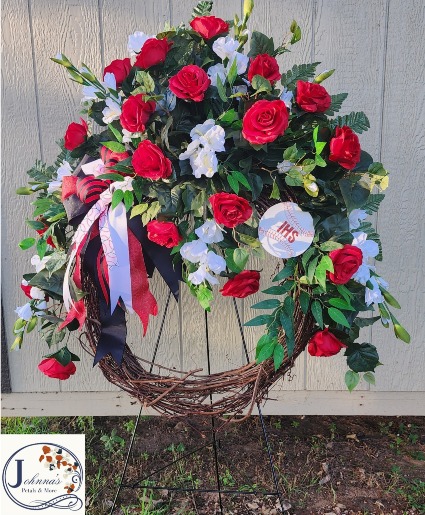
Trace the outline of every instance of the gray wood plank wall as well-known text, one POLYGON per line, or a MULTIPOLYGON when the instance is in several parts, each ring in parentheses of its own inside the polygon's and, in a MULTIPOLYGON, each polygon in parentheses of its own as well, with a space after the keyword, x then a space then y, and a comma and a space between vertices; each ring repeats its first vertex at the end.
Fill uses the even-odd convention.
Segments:
MULTIPOLYGON (((399 341, 389 332, 377 327, 364 333, 365 340, 378 346, 384 367, 378 367, 376 390, 398 392, 425 391, 423 369, 425 364, 424 293, 424 200, 423 165, 425 161, 424 116, 425 105, 423 36, 425 28, 425 3, 421 0, 258 0, 249 26, 272 35, 276 41, 283 39, 293 18, 302 26, 303 39, 291 52, 280 57, 281 70, 286 71, 295 63, 322 61, 321 69, 336 68, 335 75, 325 83, 331 94, 344 91, 350 93, 343 110, 365 110, 371 122, 371 130, 360 137, 363 148, 381 160, 391 172, 390 187, 376 223, 384 244, 384 262, 378 268, 403 306, 400 318, 413 335, 410 347, 399 341)), ((31 212, 28 197, 15 197, 14 190, 25 183, 26 171, 38 157, 49 162, 55 157, 55 143, 71 121, 77 120, 81 95, 78 87, 67 78, 64 70, 48 59, 61 50, 75 63, 85 61, 98 75, 112 59, 126 57, 127 36, 138 29, 151 34, 159 30, 168 19, 174 24, 188 20, 194 3, 190 0, 4 0, 2 12, 3 73, 2 92, 2 166, 2 290, 7 346, 14 340, 10 330, 15 319, 14 308, 26 301, 18 286, 23 272, 30 270, 30 252, 23 253, 16 244, 30 233, 23 220, 31 212)), ((83 358, 77 374, 66 382, 51 380, 39 373, 36 366, 45 349, 35 332, 25 340, 25 350, 9 353, 12 392, 74 392, 114 390, 97 369, 92 370, 91 359, 80 350, 76 341, 70 340, 67 344, 83 358)), ((185 370, 205 364, 204 315, 194 299, 183 288, 181 304, 171 303, 158 358, 161 363, 185 370)), ((244 359, 235 317, 230 299, 218 299, 209 318, 213 372, 237 366, 244 359)), ((298 360, 292 381, 284 381, 279 389, 313 391, 344 390, 345 359, 341 356, 327 359, 311 358, 306 354, 298 360)), ((149 357, 160 322, 159 316, 151 325, 147 338, 142 340, 137 322, 131 323, 130 340, 140 356, 149 357)), ((243 8, 240 0, 216 0, 214 14, 229 19, 243 8)), ((154 278, 152 288, 163 310, 167 294, 166 287, 159 278, 154 278)), ((250 305, 263 297, 258 295, 238 303, 244 320, 252 317, 250 305)), ((264 264, 263 283, 264 288, 277 263, 271 259, 264 264)), ((252 350, 260 333, 258 329, 247 329, 246 336, 252 350)), ((332 409, 324 401, 323 412, 331 413, 332 409)), ((361 384, 359 389, 369 390, 369 385, 361 384)))

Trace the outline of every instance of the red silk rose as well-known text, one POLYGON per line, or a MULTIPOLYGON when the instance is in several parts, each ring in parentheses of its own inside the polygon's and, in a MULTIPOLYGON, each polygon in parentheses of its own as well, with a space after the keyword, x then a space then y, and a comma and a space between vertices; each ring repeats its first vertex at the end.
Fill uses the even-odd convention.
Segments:
POLYGON ((159 147, 148 140, 142 140, 133 155, 132 164, 136 174, 142 177, 156 180, 168 178, 172 173, 172 167, 171 162, 163 153, 159 147))
POLYGON ((228 280, 220 291, 223 296, 230 296, 238 298, 244 298, 250 295, 256 293, 259 289, 260 272, 252 270, 244 270, 233 278, 228 280))
POLYGON ((280 100, 259 100, 251 107, 247 111, 244 116, 242 134, 245 139, 250 143, 259 145, 273 141, 283 134, 288 126, 288 111, 284 102, 280 100))
POLYGON ((344 343, 340 342, 333 334, 329 332, 328 328, 325 328, 324 330, 316 332, 310 340, 308 344, 308 351, 310 355, 321 357, 319 356, 329 357, 339 353, 340 349, 348 347, 344 343))
POLYGON ((75 365, 72 360, 65 366, 55 359, 56 358, 51 357, 43 360, 39 363, 38 368, 42 373, 49 377, 64 380, 68 379, 72 375, 77 371, 75 365))
POLYGON ((199 102, 203 100, 205 92, 211 84, 211 81, 206 72, 201 68, 195 65, 186 65, 176 75, 170 78, 169 83, 169 89, 179 98, 186 99, 190 99, 196 102, 199 102))
POLYGON ((208 40, 220 34, 228 33, 229 29, 229 25, 223 19, 212 16, 203 16, 199 17, 195 17, 190 23, 190 25, 194 31, 201 35, 203 39, 208 40))
POLYGON ((85 142, 87 138, 88 126, 86 122, 80 117, 81 123, 72 122, 68 127, 65 134, 64 139, 64 145, 66 149, 71 151, 85 142))
POLYGON ((325 112, 331 106, 331 98, 325 88, 319 84, 301 81, 297 81, 297 91, 296 102, 304 111, 311 112, 325 112))
POLYGON ((258 54, 251 62, 248 71, 248 79, 250 83, 255 75, 259 75, 263 77, 273 83, 281 79, 281 75, 279 70, 279 66, 276 59, 274 57, 267 54, 258 54))
POLYGON ((146 128, 145 126, 156 107, 156 103, 151 100, 144 102, 144 94, 143 94, 132 95, 123 103, 121 116, 120 117, 120 121, 123 128, 130 132, 143 132, 146 128))
POLYGON ((353 169, 360 160, 361 150, 358 136, 353 132, 351 128, 346 126, 336 128, 334 137, 330 140, 330 151, 329 160, 337 163, 344 168, 349 169, 353 169))
POLYGON ((145 69, 147 69, 153 66, 164 62, 172 43, 169 42, 166 38, 162 39, 150 38, 144 44, 140 52, 137 57, 135 62, 135 66, 145 69))
POLYGON ((357 271, 362 263, 363 257, 362 251, 357 247, 346 244, 343 248, 334 250, 329 253, 329 256, 333 263, 334 269, 333 273, 328 272, 328 276, 331 281, 336 284, 344 284, 348 282, 357 271))
POLYGON ((121 87, 122 84, 129 74, 131 67, 131 63, 129 57, 124 59, 120 59, 114 60, 104 69, 103 78, 104 78, 106 73, 111 73, 115 76, 116 82, 117 87, 121 87))
POLYGON ((252 208, 249 202, 245 199, 235 194, 231 194, 222 192, 213 195, 209 198, 212 208, 213 215, 217 223, 224 225, 225 227, 232 228, 247 221, 252 216, 252 208))
POLYGON ((176 246, 183 239, 179 232, 177 226, 172 222, 152 220, 147 225, 147 233, 148 239, 157 244, 169 248, 176 246))

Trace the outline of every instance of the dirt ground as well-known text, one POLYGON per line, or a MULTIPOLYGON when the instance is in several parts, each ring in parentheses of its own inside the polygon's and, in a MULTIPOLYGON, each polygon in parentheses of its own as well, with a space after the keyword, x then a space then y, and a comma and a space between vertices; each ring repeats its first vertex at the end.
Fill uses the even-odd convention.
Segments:
MULTIPOLYGON (((209 490, 217 489, 217 475, 222 490, 226 491, 221 497, 222 513, 233 515, 257 514, 270 515, 281 513, 281 506, 289 515, 314 514, 425 514, 425 417, 309 417, 265 417, 265 423, 274 462, 274 469, 281 497, 266 494, 276 492, 260 420, 256 416, 241 424, 228 424, 218 434, 216 444, 218 467, 216 471, 210 420, 193 419, 182 421, 157 417, 141 417, 124 483, 139 488, 122 488, 114 515, 176 514, 197 515, 220 513, 220 497, 209 490), (179 492, 179 488, 204 491, 179 492)), ((34 419, 2 419, 2 432, 36 432, 86 433, 87 515, 109 514, 123 468, 128 446, 135 423, 135 417, 96 417, 46 418, 34 419)))

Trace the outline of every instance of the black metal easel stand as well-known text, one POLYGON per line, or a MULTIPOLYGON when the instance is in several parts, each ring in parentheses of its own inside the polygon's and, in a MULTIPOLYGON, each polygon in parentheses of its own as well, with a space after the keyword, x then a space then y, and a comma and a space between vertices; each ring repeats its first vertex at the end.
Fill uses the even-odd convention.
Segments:
MULTIPOLYGON (((274 496, 278 498, 281 511, 285 511, 285 504, 279 487, 279 483, 274 464, 272 451, 260 404, 257 402, 258 413, 261 425, 262 434, 265 445, 272 478, 275 490, 273 491, 243 490, 245 491, 224 489, 221 486, 219 471, 219 452, 220 442, 217 437, 214 417, 211 417, 211 441, 181 456, 177 459, 132 483, 126 483, 125 479, 130 458, 133 448, 139 423, 142 413, 143 406, 141 407, 136 419, 134 430, 132 434, 128 450, 120 480, 111 509, 110 515, 112 515, 116 507, 122 490, 129 489, 147 488, 153 490, 164 490, 177 492, 198 493, 214 493, 218 494, 219 506, 219 514, 224 515, 222 495, 226 494, 243 495, 253 495, 274 496), (181 488, 165 486, 152 486, 144 487, 143 483, 162 471, 174 465, 178 462, 202 450, 211 445, 213 449, 215 472, 217 489, 188 488, 181 488)), ((171 291, 168 296, 151 363, 150 372, 152 372, 160 341, 167 311, 171 296, 171 291)), ((241 336, 242 344, 247 362, 249 362, 249 357, 238 307, 235 299, 233 299, 233 303, 241 336)), ((205 331, 208 369, 208 374, 211 373, 210 353, 208 327, 208 315, 205 311, 205 331)), ((210 401, 212 404, 212 394, 210 394, 210 401)))

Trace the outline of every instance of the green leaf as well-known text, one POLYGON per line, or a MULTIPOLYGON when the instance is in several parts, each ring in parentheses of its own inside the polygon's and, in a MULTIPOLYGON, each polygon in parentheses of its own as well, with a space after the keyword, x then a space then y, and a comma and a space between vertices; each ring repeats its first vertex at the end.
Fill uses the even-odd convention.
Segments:
POLYGON ((301 309, 304 314, 307 314, 308 312, 309 307, 310 303, 310 297, 307 292, 303 291, 302 290, 299 296, 299 302, 301 309))
POLYGON ((349 301, 353 298, 353 294, 348 290, 348 288, 343 285, 336 285, 337 289, 337 290, 344 299, 349 303, 351 302, 349 301))
POLYGON ((122 191, 124 190, 119 189, 115 190, 112 197, 111 208, 114 209, 115 209, 122 200, 123 202, 124 196, 124 192, 122 191))
POLYGON ((136 216, 141 215, 148 210, 149 206, 149 204, 145 203, 143 204, 139 204, 133 207, 132 211, 131 212, 130 219, 136 216))
POLYGON ((340 309, 351 311, 355 311, 355 310, 347 301, 340 298, 330 298, 328 302, 332 306, 337 308, 340 309))
POLYGON ((366 382, 370 384, 375 385, 375 377, 373 373, 374 372, 369 371, 364 373, 363 378, 366 382))
POLYGON ((285 332, 285 338, 288 355, 288 357, 291 357, 293 353, 295 345, 295 340, 293 322, 293 316, 285 312, 280 312, 280 321, 283 328, 285 332))
POLYGON ((343 248, 344 245, 340 243, 330 240, 327 241, 320 245, 320 250, 327 252, 331 252, 331 251, 343 248))
POLYGON ((227 74, 227 80, 230 86, 231 87, 232 87, 238 75, 237 70, 237 58, 233 59, 233 60, 229 70, 227 74))
POLYGON ((125 146, 121 143, 114 141, 109 141, 105 142, 102 142, 102 145, 114 152, 122 153, 126 152, 126 150, 125 146))
POLYGON ((287 293, 291 290, 294 285, 294 281, 286 281, 283 285, 277 286, 273 286, 267 289, 261 292, 270 295, 283 295, 287 293))
POLYGON ((210 311, 210 305, 213 299, 213 294, 211 290, 206 286, 204 285, 200 285, 196 290, 196 296, 202 308, 207 311, 210 311))
POLYGON ((230 248, 226 249, 225 250, 225 258, 227 267, 233 272, 238 273, 242 271, 234 262, 233 257, 233 253, 234 249, 230 248))
POLYGON ((315 271, 315 278, 322 288, 326 291, 326 275, 327 271, 332 272, 334 271, 333 262, 329 256, 325 255, 322 258, 315 271))
POLYGON ((22 250, 26 250, 32 247, 36 242, 35 238, 24 238, 19 244, 19 246, 22 250))
POLYGON ((366 131, 370 128, 370 124, 368 119, 364 112, 351 112, 349 115, 339 116, 329 122, 332 127, 341 126, 348 126, 355 132, 360 134, 366 131))
POLYGON ((228 99, 227 98, 226 91, 224 86, 219 75, 217 75, 217 88, 219 96, 222 101, 226 103, 228 99))
POLYGON ((360 208, 366 203, 370 194, 370 190, 363 187, 357 182, 353 184, 349 179, 341 179, 339 182, 339 186, 346 205, 349 212, 355 209, 360 208))
POLYGON ((347 356, 347 363, 350 368, 355 372, 361 372, 374 371, 376 367, 379 363, 379 357, 377 352, 376 347, 368 343, 364 343, 360 344, 357 344, 352 348, 349 347, 345 352, 345 356, 347 356))
POLYGON ((339 93, 341 94, 331 95, 331 104, 329 108, 326 112, 325 114, 328 116, 333 116, 335 112, 337 112, 341 109, 342 105, 342 104, 347 97, 349 95, 346 93, 339 93))
POLYGON ((234 192, 236 194, 240 193, 239 192, 239 183, 238 181, 233 175, 229 174, 225 176, 231 188, 234 192))
POLYGON ((128 190, 124 192, 124 203, 126 210, 127 211, 128 211, 132 208, 134 199, 133 194, 133 192, 128 190))
POLYGON ((273 354, 274 366, 276 372, 283 362, 284 356, 284 349, 282 345, 278 343, 274 348, 273 354))
POLYGON ((338 309, 333 307, 327 309, 328 313, 328 314, 332 320, 333 320, 338 324, 342 325, 345 327, 350 328, 351 326, 344 314, 338 309))
POLYGON ((249 321, 244 324, 244 326, 257 326, 266 325, 273 321, 273 317, 270 315, 260 315, 256 317, 255 317, 249 321))
POLYGON ((45 269, 40 271, 30 279, 29 284, 32 286, 36 286, 43 290, 56 294, 61 296, 63 292, 63 286, 64 270, 59 270, 55 272, 50 276, 48 270, 45 269))
POLYGON ((116 181, 120 182, 124 181, 124 177, 121 175, 117 173, 114 173, 110 172, 112 173, 107 173, 98 175, 96 178, 98 179, 116 181))
POLYGON ((67 255, 65 252, 59 251, 55 251, 49 258, 49 259, 46 263, 45 267, 48 271, 50 276, 55 272, 63 267, 67 261, 67 255))
POLYGON ((123 136, 122 133, 111 124, 109 124, 108 127, 109 129, 115 137, 118 142, 121 143, 122 143, 123 136))
POLYGON ((311 283, 313 282, 313 277, 314 277, 318 261, 320 257, 321 256, 316 256, 309 264, 307 274, 307 278, 310 284, 311 283))
POLYGON ((311 311, 313 315, 314 318, 321 329, 323 329, 324 326, 323 321, 322 309, 320 301, 316 300, 314 300, 311 305, 311 311))
POLYGON ((345 375, 345 383, 347 387, 350 392, 357 386, 360 380, 360 377, 358 373, 351 370, 348 370, 345 375))
POLYGON ((270 300, 265 300, 257 303, 251 306, 251 309, 275 309, 279 307, 281 302, 277 299, 268 299, 270 300))
POLYGON ((246 176, 242 173, 238 171, 232 171, 231 173, 233 177, 235 177, 238 181, 240 183, 250 191, 251 191, 251 187, 246 176))
POLYGON ((296 43, 301 40, 301 29, 295 20, 293 20, 290 27, 290 32, 292 33, 292 37, 290 43, 292 45, 296 43))
MULTIPOLYGON (((140 86, 136 89, 138 90, 142 89, 143 90, 139 92, 146 93, 150 93, 154 92, 155 88, 155 83, 149 72, 145 71, 137 71, 135 76, 135 80, 140 86)), ((132 94, 134 95, 135 93, 133 90, 132 94)))
POLYGON ((274 45, 273 38, 268 37, 262 33, 257 31, 253 31, 251 38, 251 45, 250 50, 248 54, 249 57, 254 57, 260 54, 266 54, 273 55, 274 51, 274 45))
POLYGON ((310 259, 316 251, 317 250, 313 247, 311 247, 305 251, 302 255, 301 259, 302 265, 305 271, 306 271, 307 264, 310 259))
POLYGON ((58 324, 51 324, 41 331, 42 336, 48 345, 50 347, 62 341, 65 336, 67 331, 64 330, 58 331, 58 324))
POLYGON ((411 337, 410 339, 410 335, 404 327, 398 323, 394 323, 394 332, 397 338, 400 339, 406 343, 410 343, 411 337))
POLYGON ((363 327, 367 327, 372 325, 381 318, 380 316, 376 316, 376 317, 365 318, 361 318, 357 317, 354 319, 354 324, 361 328, 363 327))
POLYGON ((274 340, 270 340, 263 345, 259 351, 256 360, 257 363, 260 363, 272 357, 274 352, 274 349, 276 345, 276 341, 274 340))
POLYGON ((192 19, 197 17, 208 16, 210 15, 213 5, 213 0, 202 0, 195 6, 192 12, 192 19))
POLYGON ((71 361, 71 354, 67 347, 65 346, 56 352, 45 356, 46 357, 52 357, 54 358, 60 363, 64 366, 68 365, 71 361))
POLYGON ((380 204, 385 197, 385 195, 383 194, 370 194, 367 201, 362 207, 362 209, 368 213, 370 215, 378 211, 380 204))
POLYGON ((236 232, 236 238, 241 242, 251 247, 256 248, 261 247, 261 244, 258 239, 246 234, 236 232))
POLYGON ((37 221, 30 220, 26 220, 27 225, 31 228, 35 230, 39 230, 44 229, 45 226, 44 223, 37 221))
POLYGON ((43 259, 47 249, 47 242, 44 238, 40 238, 37 242, 36 249, 37 247, 37 253, 41 260, 42 259, 43 259))
POLYGON ((320 62, 317 62, 309 64, 294 65, 291 70, 286 73, 287 74, 282 74, 281 84, 292 92, 295 88, 298 80, 305 81, 309 79, 314 77, 316 69, 320 62))
POLYGON ((273 278, 272 282, 279 282, 285 279, 294 275, 296 264, 296 259, 292 258, 287 260, 283 269, 279 271, 277 275, 273 278))
POLYGON ((249 258, 249 254, 245 249, 241 248, 236 248, 233 253, 233 260, 236 266, 241 270, 243 270, 249 258))
POLYGON ((252 80, 251 84, 253 88, 257 93, 264 92, 271 92, 272 88, 270 81, 269 81, 262 76, 260 75, 255 75, 252 80))

